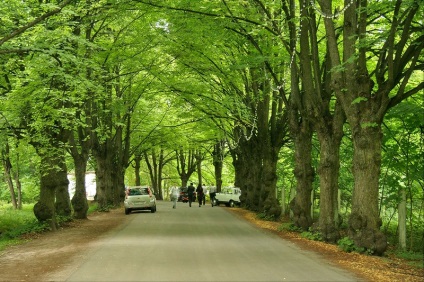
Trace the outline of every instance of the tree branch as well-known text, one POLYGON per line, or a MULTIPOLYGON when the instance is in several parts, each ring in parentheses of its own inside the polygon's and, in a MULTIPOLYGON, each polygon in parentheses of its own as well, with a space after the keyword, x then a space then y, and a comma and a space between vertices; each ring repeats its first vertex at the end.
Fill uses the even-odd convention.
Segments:
POLYGON ((57 8, 51 11, 47 12, 41 16, 21 27, 12 32, 8 35, 1 39, 0 40, 0 46, 4 44, 4 43, 25 32, 25 31, 43 21, 49 17, 61 12, 62 9, 69 4, 75 0, 66 0, 59 4, 57 8))

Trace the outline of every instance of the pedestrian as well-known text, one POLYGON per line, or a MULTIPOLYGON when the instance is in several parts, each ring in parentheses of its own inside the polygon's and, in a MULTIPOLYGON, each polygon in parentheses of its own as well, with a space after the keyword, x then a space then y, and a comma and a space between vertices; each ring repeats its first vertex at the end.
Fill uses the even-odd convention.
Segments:
POLYGON ((202 198, 203 202, 203 205, 205 205, 206 201, 207 188, 203 183, 202 187, 203 191, 203 200, 202 198))
POLYGON ((212 207, 214 206, 215 202, 215 198, 217 189, 216 186, 210 186, 210 192, 209 190, 210 195, 210 199, 212 207))
POLYGON ((190 184, 187 189, 188 198, 189 202, 189 203, 190 208, 193 201, 194 197, 195 188, 193 184, 194 183, 190 183, 190 184))
POLYGON ((204 197, 202 185, 200 184, 199 184, 196 189, 197 197, 199 205, 199 207, 201 207, 203 200, 203 195, 204 197))
POLYGON ((170 195, 171 200, 173 203, 173 209, 176 209, 176 204, 178 199, 179 193, 179 189, 175 186, 173 187, 172 187, 170 195))

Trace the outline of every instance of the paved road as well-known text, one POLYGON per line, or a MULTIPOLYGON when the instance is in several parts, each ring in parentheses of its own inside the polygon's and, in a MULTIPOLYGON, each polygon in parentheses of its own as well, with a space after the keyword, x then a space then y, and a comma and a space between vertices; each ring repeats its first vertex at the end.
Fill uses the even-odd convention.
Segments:
POLYGON ((202 206, 194 205, 190 208, 188 204, 178 203, 177 208, 173 210, 170 202, 158 202, 158 213, 142 212, 135 212, 129 215, 130 221, 104 238, 78 262, 78 266, 71 271, 66 281, 358 281, 355 276, 329 264, 316 254, 302 250, 274 235, 259 229, 233 215, 223 207, 202 206))

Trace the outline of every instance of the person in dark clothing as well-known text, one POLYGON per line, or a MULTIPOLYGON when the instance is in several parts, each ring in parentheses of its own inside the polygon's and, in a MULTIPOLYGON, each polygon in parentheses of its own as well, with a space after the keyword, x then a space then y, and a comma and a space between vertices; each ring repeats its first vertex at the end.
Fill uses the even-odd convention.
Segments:
POLYGON ((187 191, 189 203, 190 208, 191 207, 191 203, 193 202, 194 197, 195 187, 194 188, 193 183, 189 183, 191 184, 189 185, 187 191))
POLYGON ((197 197, 199 203, 199 207, 201 207, 203 200, 203 189, 201 185, 202 184, 199 184, 196 189, 197 197))
POLYGON ((210 199, 212 207, 213 207, 215 203, 215 199, 217 188, 215 186, 211 186, 210 189, 210 199))

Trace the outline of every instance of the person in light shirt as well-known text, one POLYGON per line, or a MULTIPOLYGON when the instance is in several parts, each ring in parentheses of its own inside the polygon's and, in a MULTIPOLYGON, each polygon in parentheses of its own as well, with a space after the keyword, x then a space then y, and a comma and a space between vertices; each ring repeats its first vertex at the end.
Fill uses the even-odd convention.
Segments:
POLYGON ((179 193, 179 189, 175 186, 171 188, 171 191, 170 196, 171 200, 173 203, 173 209, 176 209, 176 204, 178 199, 179 193))

